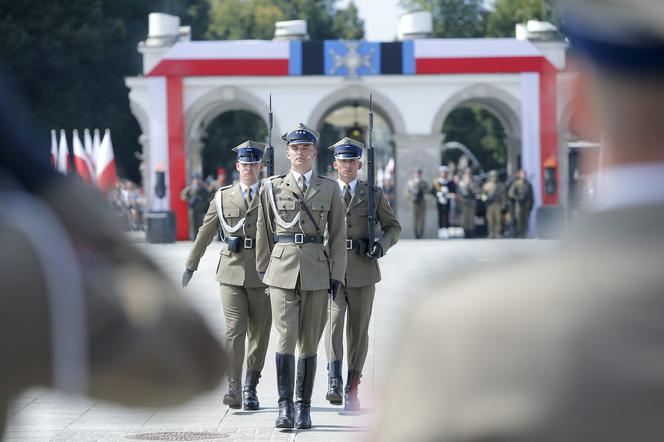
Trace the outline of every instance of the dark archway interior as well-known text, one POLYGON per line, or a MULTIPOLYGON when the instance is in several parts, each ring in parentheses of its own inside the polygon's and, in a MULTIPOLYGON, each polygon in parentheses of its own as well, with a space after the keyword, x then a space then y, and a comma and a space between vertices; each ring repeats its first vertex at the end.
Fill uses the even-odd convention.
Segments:
MULTIPOLYGON (((442 131, 445 135, 444 142, 458 142, 466 146, 478 159, 484 171, 497 170, 506 173, 507 165, 507 159, 506 129, 500 120, 494 113, 479 105, 466 105, 455 109, 448 115, 443 124, 442 131)), ((458 163, 462 155, 460 150, 446 150, 442 152, 441 164, 458 163)))
POLYGON ((206 128, 206 133, 202 140, 203 146, 201 153, 204 178, 210 176, 217 178, 218 169, 223 168, 226 172, 226 183, 229 184, 234 181, 236 174, 235 170, 236 154, 230 149, 247 140, 252 140, 260 142, 265 142, 267 131, 266 125, 262 118, 253 112, 241 110, 225 112, 216 117, 206 128))

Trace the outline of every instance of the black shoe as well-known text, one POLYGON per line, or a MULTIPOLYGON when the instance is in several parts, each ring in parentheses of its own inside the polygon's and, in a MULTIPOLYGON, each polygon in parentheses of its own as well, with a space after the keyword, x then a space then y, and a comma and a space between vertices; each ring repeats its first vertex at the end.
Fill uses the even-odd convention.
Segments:
POLYGON ((275 428, 294 428, 293 388, 295 373, 295 357, 291 355, 276 353, 276 359, 277 377, 279 400, 279 414, 275 424, 275 428))
POLYGON ((307 429, 311 428, 310 407, 316 369, 317 355, 314 355, 307 358, 300 358, 298 361, 296 387, 296 395, 297 399, 295 407, 295 428, 300 429, 307 429))
POLYGON ((349 370, 348 373, 347 383, 344 390, 344 410, 353 412, 360 411, 360 404, 358 396, 358 387, 360 383, 361 373, 353 370, 349 370))
POLYGON ((260 377, 260 371, 257 370, 247 369, 245 380, 245 384, 243 390, 243 410, 257 410, 261 407, 257 396, 256 389, 257 384, 260 377))
POLYGON ((328 366, 328 389, 326 399, 333 405, 342 405, 343 401, 342 395, 343 383, 343 379, 341 375, 342 365, 342 361, 332 361, 328 366))
POLYGON ((240 389, 240 383, 235 380, 229 380, 229 385, 228 392, 224 395, 223 399, 223 403, 233 409, 237 409, 241 408, 242 403, 242 399, 240 389))

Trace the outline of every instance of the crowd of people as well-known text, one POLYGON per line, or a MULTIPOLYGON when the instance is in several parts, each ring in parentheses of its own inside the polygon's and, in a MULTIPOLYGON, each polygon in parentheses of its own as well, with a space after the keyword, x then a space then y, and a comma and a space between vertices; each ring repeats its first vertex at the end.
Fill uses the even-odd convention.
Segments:
POLYGON ((530 214, 534 204, 533 188, 522 168, 512 176, 507 177, 494 170, 487 173, 473 174, 471 169, 443 165, 438 168, 438 175, 429 183, 424 177, 421 169, 416 170, 406 186, 405 193, 412 206, 413 225, 415 237, 420 240, 424 235, 427 201, 427 197, 432 197, 435 201, 438 214, 438 239, 487 237, 492 238, 524 238, 528 236, 530 214))

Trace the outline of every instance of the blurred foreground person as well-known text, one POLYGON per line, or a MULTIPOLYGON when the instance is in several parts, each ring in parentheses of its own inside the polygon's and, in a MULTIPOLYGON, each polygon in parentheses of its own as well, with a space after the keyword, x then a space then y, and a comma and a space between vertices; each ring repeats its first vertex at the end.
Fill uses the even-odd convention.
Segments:
POLYGON ((574 98, 584 120, 578 125, 586 139, 603 139, 598 193, 594 209, 558 248, 547 256, 450 284, 437 295, 418 305, 408 323, 387 394, 383 418, 376 440, 499 441, 664 441, 664 350, 664 273, 661 266, 664 261, 664 194, 664 79, 664 12, 662 0, 591 0, 571 3, 566 21, 573 48, 581 58, 574 98), (434 380, 423 388, 421 380, 434 380))
POLYGON ((239 183, 219 188, 213 199, 187 259, 182 281, 183 288, 189 283, 206 249, 221 229, 223 245, 220 252, 217 274, 224 313, 228 346, 231 352, 232 362, 228 377, 229 388, 223 399, 223 403, 233 409, 258 410, 259 404, 256 389, 264 364, 272 321, 270 299, 265 290, 267 286, 262 283, 256 271, 255 241, 258 212, 258 202, 259 176, 265 144, 247 141, 232 149, 237 153, 236 169, 241 177, 239 183), (248 345, 247 366, 244 389, 241 378, 245 352, 245 337, 248 345))
POLYGON ((85 395, 130 406, 158 406, 178 404, 216 386, 226 370, 226 359, 220 345, 202 319, 181 297, 179 292, 151 262, 128 243, 111 219, 108 208, 99 195, 92 190, 51 170, 46 152, 39 152, 40 143, 29 135, 35 132, 9 100, 4 84, 0 84, 0 132, 4 135, 0 156, 0 280, 2 284, 0 306, 0 437, 4 428, 7 409, 11 400, 27 388, 35 386, 53 387, 68 393, 85 395))

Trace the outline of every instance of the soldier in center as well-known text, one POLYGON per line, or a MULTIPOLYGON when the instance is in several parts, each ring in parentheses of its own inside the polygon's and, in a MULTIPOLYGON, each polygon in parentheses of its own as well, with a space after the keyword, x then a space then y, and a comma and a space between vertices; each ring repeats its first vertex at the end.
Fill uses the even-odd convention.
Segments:
POLYGON ((256 264, 257 271, 269 288, 274 326, 278 333, 276 360, 279 403, 279 415, 274 425, 278 428, 311 428, 310 407, 316 369, 318 345, 325 326, 329 291, 332 296, 339 290, 344 279, 346 264, 346 228, 343 205, 337 183, 333 180, 313 174, 318 132, 300 124, 281 137, 287 144, 287 157, 291 164, 291 171, 285 175, 270 177, 261 188, 257 235, 256 264), (293 404, 293 387, 295 380, 295 350, 297 345, 300 351, 297 366, 296 404, 293 404), (323 238, 326 227, 329 235, 326 245, 323 238))
POLYGON ((338 175, 338 181, 346 213, 347 231, 347 239, 346 243, 347 259, 345 282, 343 287, 330 306, 331 323, 327 328, 327 335, 332 334, 330 340, 326 337, 325 342, 328 361, 329 386, 326 398, 334 405, 342 404, 341 389, 343 385, 342 370, 343 348, 343 333, 346 311, 348 312, 348 320, 346 328, 348 351, 348 375, 344 393, 344 406, 346 411, 358 411, 360 407, 358 396, 358 387, 368 348, 368 332, 371 316, 376 284, 381 278, 378 261, 398 240, 401 232, 401 227, 384 194, 380 189, 374 187, 375 203, 375 211, 374 216, 380 224, 383 236, 370 245, 368 238, 368 198, 370 190, 368 183, 357 180, 358 172, 362 166, 361 158, 365 145, 350 138, 344 138, 329 148, 334 151, 335 159, 333 165, 338 175))

